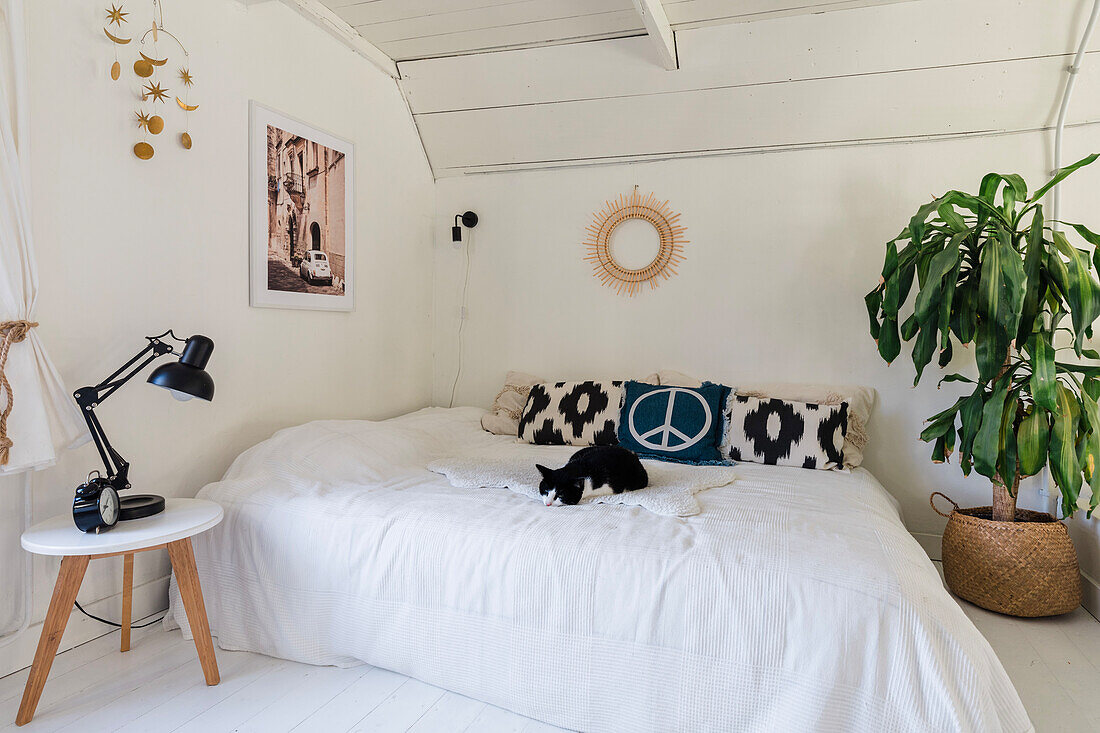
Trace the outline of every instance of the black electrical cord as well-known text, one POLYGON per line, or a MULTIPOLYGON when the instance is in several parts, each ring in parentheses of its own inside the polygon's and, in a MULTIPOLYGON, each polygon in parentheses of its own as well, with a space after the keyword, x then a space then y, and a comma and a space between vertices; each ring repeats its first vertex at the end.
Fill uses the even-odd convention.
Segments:
MULTIPOLYGON (((117 628, 121 628, 122 624, 107 620, 92 614, 83 609, 79 603, 74 600, 74 604, 78 610, 86 616, 92 619, 117 628)), ((142 624, 136 625, 131 625, 130 629, 138 629, 147 627, 162 620, 166 615, 142 624)))

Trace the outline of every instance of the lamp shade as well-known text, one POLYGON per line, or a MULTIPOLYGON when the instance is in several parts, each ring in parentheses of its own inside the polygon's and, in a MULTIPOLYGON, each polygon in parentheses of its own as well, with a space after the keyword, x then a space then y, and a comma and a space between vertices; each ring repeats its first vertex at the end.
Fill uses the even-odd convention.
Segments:
POLYGON ((161 365, 153 371, 147 381, 152 384, 168 389, 178 399, 184 400, 196 397, 209 401, 214 397, 214 381, 204 368, 208 362, 214 346, 213 341, 205 336, 196 335, 189 338, 178 361, 161 365))

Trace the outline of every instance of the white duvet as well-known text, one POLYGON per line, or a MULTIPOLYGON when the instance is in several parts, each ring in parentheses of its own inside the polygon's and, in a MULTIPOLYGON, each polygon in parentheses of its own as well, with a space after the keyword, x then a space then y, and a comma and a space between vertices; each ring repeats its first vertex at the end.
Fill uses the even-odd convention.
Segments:
MULTIPOLYGON (((425 467, 434 460, 507 443, 479 428, 480 409, 429 409, 384 422, 328 421, 285 430, 239 456, 222 481, 206 486, 198 495, 222 503, 226 517, 218 527, 193 539, 211 625, 221 648, 248 650, 310 663, 348 665, 366 661, 562 727, 591 731, 1033 731, 1017 694, 991 648, 944 589, 932 564, 905 529, 892 499, 865 469, 844 473, 739 464, 735 483, 697 494, 702 513, 686 518, 655 515, 638 507, 598 504, 550 508, 509 490, 455 488, 425 467)), ((174 582, 168 620, 187 626, 174 582)))

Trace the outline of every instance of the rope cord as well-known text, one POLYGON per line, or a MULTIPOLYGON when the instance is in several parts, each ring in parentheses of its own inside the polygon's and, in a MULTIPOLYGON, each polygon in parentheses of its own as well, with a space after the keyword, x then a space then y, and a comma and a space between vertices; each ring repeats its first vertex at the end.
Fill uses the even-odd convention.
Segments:
POLYGON ((4 400, 4 406, 0 411, 0 466, 7 465, 13 443, 7 434, 7 421, 14 405, 14 395, 11 385, 6 376, 5 371, 9 351, 12 345, 24 341, 31 328, 37 327, 39 323, 24 320, 0 321, 0 393, 4 400))

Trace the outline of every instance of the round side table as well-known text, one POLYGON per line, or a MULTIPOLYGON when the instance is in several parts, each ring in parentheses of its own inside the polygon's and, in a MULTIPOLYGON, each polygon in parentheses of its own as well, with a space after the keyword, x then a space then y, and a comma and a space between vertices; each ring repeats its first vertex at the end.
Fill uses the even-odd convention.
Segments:
POLYGON ((86 534, 77 529, 70 514, 59 515, 29 528, 21 537, 22 547, 33 554, 62 556, 61 565, 16 719, 16 726, 28 723, 33 717, 88 564, 93 559, 123 556, 124 564, 121 652, 129 651, 134 553, 167 548, 207 685, 217 685, 220 679, 190 538, 217 525, 223 517, 223 509, 214 502, 198 499, 167 499, 165 511, 152 517, 118 522, 112 529, 99 534, 86 534))

